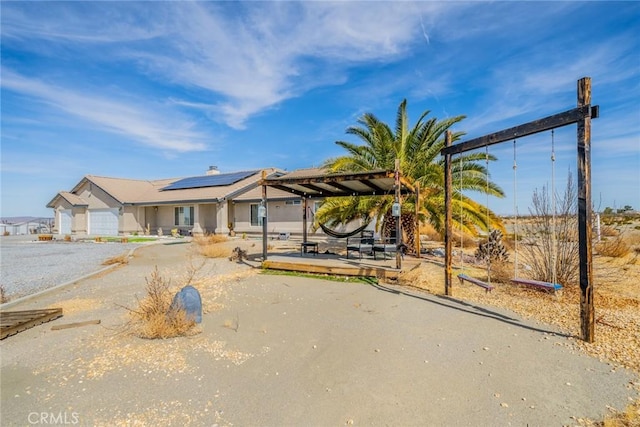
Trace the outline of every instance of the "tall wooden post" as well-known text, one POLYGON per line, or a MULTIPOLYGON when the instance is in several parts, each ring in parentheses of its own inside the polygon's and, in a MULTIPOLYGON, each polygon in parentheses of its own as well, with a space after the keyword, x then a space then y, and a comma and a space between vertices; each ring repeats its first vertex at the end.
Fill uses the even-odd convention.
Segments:
MULTIPOLYGON (((592 274, 592 239, 591 216, 591 154, 590 150, 591 140, 591 114, 587 114, 577 122, 577 152, 578 174, 578 222, 579 244, 579 275, 581 294, 580 300, 581 310, 581 332, 583 340, 590 343, 594 342, 594 308, 592 274)), ((591 79, 586 77, 579 80, 577 86, 577 100, 578 108, 591 105, 591 79)))
POLYGON ((415 243, 415 247, 417 259, 421 257, 420 227, 419 213, 420 209, 420 185, 418 181, 415 184, 415 237, 414 235, 415 243))
POLYGON ((307 212, 308 206, 307 201, 307 197, 303 197, 303 243, 306 243, 308 238, 307 233, 307 227, 308 229, 307 220, 307 212))
MULTIPOLYGON (((399 215, 396 219, 396 237, 395 241, 396 247, 396 268, 401 270, 402 258, 401 250, 402 240, 402 231, 401 227, 402 211, 400 205, 400 210, 399 215)), ((400 160, 395 158, 395 203, 400 204, 401 185, 400 178, 400 160)))
MULTIPOLYGON (((452 210, 451 202, 452 196, 452 178, 451 155, 447 153, 444 157, 445 181, 445 193, 444 197, 445 213, 445 294, 451 296, 452 292, 452 210)), ((447 130, 445 133, 445 148, 450 147, 451 145, 451 131, 447 130)))
MULTIPOLYGON (((265 215, 262 219, 263 249, 263 261, 267 261, 267 242, 268 238, 267 233, 268 228, 267 227, 267 217, 266 213, 267 201, 267 186, 263 184, 262 187, 262 203, 265 209, 265 215)), ((262 177, 263 183, 266 178, 266 172, 264 169, 262 172, 262 177)))

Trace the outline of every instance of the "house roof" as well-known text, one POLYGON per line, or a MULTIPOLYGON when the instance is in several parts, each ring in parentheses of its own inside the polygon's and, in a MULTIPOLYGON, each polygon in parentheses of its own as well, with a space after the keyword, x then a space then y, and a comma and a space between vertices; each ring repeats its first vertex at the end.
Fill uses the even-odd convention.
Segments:
POLYGON ((51 208, 55 207, 56 200, 61 198, 67 201, 70 205, 75 206, 88 206, 87 201, 77 195, 70 192, 62 191, 57 194, 46 206, 51 208))
MULTIPOLYGON (((379 170, 356 172, 341 172, 333 173, 321 168, 310 168, 297 170, 279 177, 270 177, 263 180, 262 184, 276 189, 303 197, 316 198, 374 195, 393 195, 395 188, 395 171, 379 170)), ((403 194, 415 192, 413 186, 400 176, 400 190, 403 194)))
MULTIPOLYGON (((262 178, 261 169, 240 173, 213 175, 220 178, 216 180, 207 179, 206 176, 191 178, 203 178, 198 182, 204 182, 208 186, 187 186, 190 188, 182 188, 172 189, 171 184, 185 180, 185 178, 171 178, 156 180, 140 180, 87 175, 69 192, 60 192, 46 207, 55 207, 55 202, 58 197, 62 197, 73 205, 88 205, 85 201, 76 194, 85 184, 95 185, 112 197, 119 203, 123 205, 153 205, 178 203, 213 202, 218 201, 238 195, 249 189, 256 187, 262 178), (224 175, 233 175, 233 179, 226 179, 224 175)), ((275 168, 268 168, 263 170, 267 176, 274 174, 282 174, 283 172, 275 168)))

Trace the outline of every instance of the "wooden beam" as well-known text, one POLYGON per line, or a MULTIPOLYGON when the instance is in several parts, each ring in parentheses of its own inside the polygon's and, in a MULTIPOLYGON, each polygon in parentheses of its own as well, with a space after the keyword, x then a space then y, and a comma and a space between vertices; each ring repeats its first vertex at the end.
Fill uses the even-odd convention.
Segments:
POLYGON ((331 193, 331 190, 326 189, 313 184, 300 184, 300 186, 307 188, 315 192, 317 192, 321 194, 321 195, 324 194, 331 193))
MULTIPOLYGON (((593 297, 592 264, 591 193, 591 115, 584 115, 577 124, 577 151, 578 173, 578 217, 579 251, 579 275, 581 294, 580 300, 581 314, 581 331, 583 340, 590 343, 594 342, 594 304, 593 297)), ((577 91, 577 98, 578 108, 588 107, 591 101, 591 79, 586 77, 578 80, 577 91)))
POLYGON ((599 114, 599 106, 592 107, 588 104, 583 104, 577 108, 520 125, 450 146, 446 147, 441 150, 441 155, 452 154, 457 154, 487 146, 515 139, 553 129, 580 122, 587 118, 597 118, 599 114))
POLYGON ((354 190, 346 186, 334 181, 328 181, 327 184, 332 186, 338 189, 343 191, 346 195, 352 195, 354 192, 354 190))
MULTIPOLYGON (((451 154, 449 153, 444 154, 445 184, 445 198, 444 202, 445 206, 445 295, 452 296, 452 208, 451 204, 452 198, 452 175, 451 154)), ((445 133, 445 149, 450 148, 451 146, 452 138, 451 131, 447 130, 445 133)))
POLYGON ((366 180, 364 180, 359 181, 363 184, 367 186, 373 190, 372 194, 377 194, 382 195, 389 194, 385 190, 381 188, 369 180, 364 179, 366 180))
POLYGON ((294 194, 292 195, 297 195, 301 197, 303 197, 307 195, 307 193, 296 189, 281 185, 269 185, 270 187, 278 189, 287 192, 294 194))

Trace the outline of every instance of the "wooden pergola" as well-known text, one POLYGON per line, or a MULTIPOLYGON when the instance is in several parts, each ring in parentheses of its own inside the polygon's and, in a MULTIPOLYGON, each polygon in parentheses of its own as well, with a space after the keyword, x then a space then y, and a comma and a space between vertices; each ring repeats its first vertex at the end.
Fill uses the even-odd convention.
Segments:
MULTIPOLYGON (((267 187, 272 187, 301 197, 303 201, 303 243, 307 243, 307 234, 308 224, 307 211, 308 201, 312 199, 323 199, 331 197, 370 196, 394 196, 397 203, 403 194, 415 194, 417 198, 419 193, 401 174, 396 160, 396 170, 377 170, 358 172, 344 172, 332 173, 323 168, 305 169, 297 170, 279 177, 266 177, 264 174, 261 182, 262 188, 262 203, 266 208, 268 199, 267 187)), ((263 260, 267 260, 267 213, 265 212, 262 225, 263 229, 263 260)), ((396 232, 399 246, 402 242, 400 221, 397 221, 396 232)), ((401 257, 399 252, 396 252, 396 267, 401 269, 401 257)), ((417 253, 419 253, 419 239, 416 239, 417 253)))

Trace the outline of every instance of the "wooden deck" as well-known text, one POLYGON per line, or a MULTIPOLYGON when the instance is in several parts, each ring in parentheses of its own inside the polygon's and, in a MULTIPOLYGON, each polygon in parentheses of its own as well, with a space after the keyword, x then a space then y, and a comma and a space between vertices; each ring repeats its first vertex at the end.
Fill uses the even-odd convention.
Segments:
POLYGON ((407 257, 403 260, 401 270, 395 268, 395 257, 375 260, 366 256, 361 259, 356 256, 348 259, 344 256, 336 255, 307 253, 302 255, 298 253, 278 254, 268 255, 267 260, 261 262, 262 268, 316 274, 324 274, 348 276, 373 277, 385 280, 397 280, 401 271, 410 269, 417 264, 418 260, 407 257))
POLYGON ((51 309, 30 310, 14 311, 0 311, 0 320, 1 334, 0 339, 4 339, 9 336, 13 335, 38 325, 51 321, 60 317, 63 315, 62 308, 55 308, 51 309))

